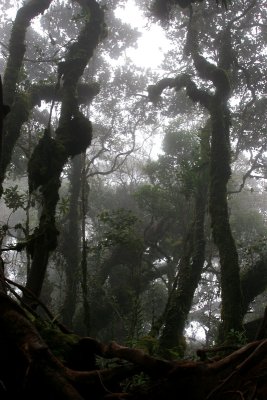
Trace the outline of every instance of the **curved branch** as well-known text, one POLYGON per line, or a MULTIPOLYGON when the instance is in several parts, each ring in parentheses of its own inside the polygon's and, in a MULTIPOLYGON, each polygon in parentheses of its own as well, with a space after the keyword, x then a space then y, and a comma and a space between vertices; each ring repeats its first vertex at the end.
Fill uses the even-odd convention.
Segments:
POLYGON ((194 102, 199 102, 203 106, 208 109, 210 109, 211 102, 212 100, 212 96, 206 92, 202 90, 197 88, 196 84, 193 82, 188 74, 182 74, 174 78, 164 78, 157 83, 158 84, 148 86, 148 96, 149 100, 153 102, 157 102, 164 89, 169 88, 174 88, 176 92, 185 87, 188 97, 194 102))
MULTIPOLYGON (((229 79, 226 70, 208 61, 206 58, 199 54, 198 41, 197 39, 198 35, 197 26, 197 22, 196 17, 192 17, 190 21, 188 28, 187 43, 187 48, 193 59, 195 67, 201 79, 203 79, 212 81, 216 89, 215 93, 214 98, 220 101, 224 101, 228 99, 231 89, 229 79)), ((228 50, 227 55, 228 57, 229 45, 227 49, 228 50)), ((230 30, 227 32, 230 33, 230 30)))

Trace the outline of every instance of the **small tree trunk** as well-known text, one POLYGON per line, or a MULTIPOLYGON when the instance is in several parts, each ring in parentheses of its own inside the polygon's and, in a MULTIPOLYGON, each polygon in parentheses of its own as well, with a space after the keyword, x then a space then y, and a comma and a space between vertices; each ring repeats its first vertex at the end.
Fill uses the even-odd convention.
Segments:
POLYGON ((66 276, 66 290, 62 313, 62 323, 72 329, 72 322, 76 307, 77 291, 77 287, 79 280, 80 249, 80 228, 79 224, 80 220, 79 209, 79 199, 81 187, 81 175, 82 169, 81 156, 79 155, 73 159, 70 180, 71 189, 69 211, 67 218, 68 222, 62 239, 63 243, 63 254, 65 258, 66 264, 65 272, 66 276))
POLYGON ((86 182, 85 159, 86 157, 84 153, 83 158, 82 173, 81 208, 82 232, 82 243, 81 266, 82 279, 81 284, 82 288, 83 310, 83 319, 87 335, 91 335, 91 318, 90 305, 88 297, 88 275, 87 252, 86 229, 85 223, 87 210, 88 194, 86 190, 86 182))

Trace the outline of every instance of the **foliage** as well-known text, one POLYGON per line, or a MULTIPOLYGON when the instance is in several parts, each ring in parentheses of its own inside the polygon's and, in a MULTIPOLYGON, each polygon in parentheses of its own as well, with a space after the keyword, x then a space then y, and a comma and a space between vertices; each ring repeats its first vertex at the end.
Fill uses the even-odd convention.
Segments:
POLYGON ((227 343, 236 344, 241 346, 246 344, 247 342, 247 341, 246 337, 245 332, 236 331, 232 330, 230 330, 229 334, 228 332, 227 343))
POLYGON ((111 247, 115 245, 123 245, 127 246, 131 248, 135 247, 137 250, 142 248, 142 240, 138 234, 136 230, 140 222, 131 210, 119 209, 119 210, 108 212, 110 211, 104 211, 99 215, 99 219, 103 226, 104 231, 103 235, 104 237, 103 241, 99 243, 100 247, 111 247))
POLYGON ((5 189, 3 193, 3 198, 7 207, 15 211, 20 208, 25 208, 26 200, 27 200, 27 196, 25 193, 21 193, 18 187, 18 185, 13 185, 15 186, 10 186, 5 189))
POLYGON ((73 349, 77 344, 79 340, 78 336, 74 334, 65 334, 60 331, 60 329, 53 324, 40 318, 36 318, 34 322, 39 331, 46 342, 55 355, 61 362, 65 363, 70 361, 73 349))
MULTIPOLYGON (((148 212, 152 215, 159 218, 161 216, 167 215, 171 212, 172 208, 172 204, 170 203, 168 193, 162 188, 158 185, 153 185, 145 184, 140 186, 135 193, 135 197, 140 208, 148 212)), ((152 167, 151 163, 148 168, 152 167)))
POLYGON ((150 379, 148 375, 147 375, 143 372, 139 373, 141 374, 135 375, 130 379, 128 379, 126 380, 124 389, 126 392, 129 391, 129 390, 134 392, 135 391, 139 389, 144 388, 148 383, 149 385, 150 379))
POLYGON ((132 347, 138 348, 143 350, 150 355, 154 355, 155 357, 158 353, 159 347, 158 339, 154 337, 149 335, 145 335, 145 336, 140 337, 136 340, 132 341, 132 347))

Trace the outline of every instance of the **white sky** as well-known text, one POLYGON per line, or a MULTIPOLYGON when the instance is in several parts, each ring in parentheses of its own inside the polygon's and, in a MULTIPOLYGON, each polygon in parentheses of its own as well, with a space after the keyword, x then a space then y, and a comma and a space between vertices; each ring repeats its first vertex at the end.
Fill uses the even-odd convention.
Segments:
POLYGON ((146 68, 157 69, 163 61, 164 53, 164 49, 168 48, 169 42, 166 37, 163 29, 154 22, 150 26, 146 26, 147 21, 144 15, 141 11, 135 4, 133 0, 129 0, 124 7, 117 8, 116 15, 124 22, 128 24, 142 32, 142 36, 138 39, 138 46, 136 49, 132 48, 126 50, 126 56, 131 58, 137 66, 146 68))
MULTIPOLYGON (((125 52, 125 56, 131 59, 136 66, 149 69, 156 72, 162 72, 160 67, 164 57, 164 52, 170 47, 170 43, 165 35, 164 29, 154 22, 148 24, 147 19, 144 14, 135 4, 134 0, 128 0, 124 7, 119 7, 114 14, 124 22, 130 24, 133 28, 137 28, 142 35, 137 42, 137 48, 128 48, 125 52)), ((153 136, 147 145, 150 149, 150 157, 153 159, 157 159, 162 152, 161 146, 162 144, 162 132, 154 132, 153 136)), ((119 57, 118 63, 123 62, 119 57)))

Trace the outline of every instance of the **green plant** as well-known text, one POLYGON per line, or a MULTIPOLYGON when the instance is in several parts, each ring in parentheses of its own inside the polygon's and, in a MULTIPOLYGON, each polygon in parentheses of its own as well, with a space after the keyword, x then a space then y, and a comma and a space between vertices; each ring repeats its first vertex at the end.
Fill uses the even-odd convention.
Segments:
POLYGON ((20 208, 25 208, 26 200, 26 194, 24 193, 19 193, 18 186, 19 185, 15 185, 5 189, 3 196, 5 203, 8 208, 12 209, 13 212, 20 208))

